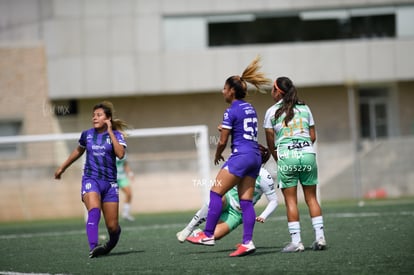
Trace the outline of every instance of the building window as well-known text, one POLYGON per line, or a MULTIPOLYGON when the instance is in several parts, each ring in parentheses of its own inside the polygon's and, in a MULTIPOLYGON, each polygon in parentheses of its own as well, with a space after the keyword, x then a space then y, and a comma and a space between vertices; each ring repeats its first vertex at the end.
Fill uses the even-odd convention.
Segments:
POLYGON ((61 100, 59 101, 54 101, 50 106, 50 112, 59 117, 76 115, 78 114, 78 101, 76 100, 61 100))
MULTIPOLYGON (((22 123, 21 121, 0 121, 0 136, 15 136, 20 134, 21 133, 22 123)), ((4 144, 0 144, 0 156, 3 157, 15 157, 21 155, 21 149, 18 143, 6 143, 4 144)))
POLYGON ((389 117, 388 115, 389 105, 388 94, 388 90, 384 88, 377 88, 379 89, 371 88, 367 89, 365 88, 359 90, 360 115, 361 137, 370 139, 374 140, 378 138, 387 137, 388 135, 388 121, 389 117))
POLYGON ((350 39, 359 39, 383 37, 395 37, 396 33, 396 16, 393 8, 384 9, 380 8, 377 9, 360 9, 317 11, 311 11, 295 13, 288 15, 277 15, 255 14, 250 21, 216 22, 209 22, 208 27, 209 46, 217 46, 274 43, 299 42, 350 39))
POLYGON ((393 6, 384 6, 360 8, 349 8, 330 10, 280 11, 258 12, 189 16, 164 16, 163 21, 163 43, 166 50, 206 49, 211 47, 264 44, 286 43, 335 40, 406 37, 414 37, 414 5, 397 5, 393 6))

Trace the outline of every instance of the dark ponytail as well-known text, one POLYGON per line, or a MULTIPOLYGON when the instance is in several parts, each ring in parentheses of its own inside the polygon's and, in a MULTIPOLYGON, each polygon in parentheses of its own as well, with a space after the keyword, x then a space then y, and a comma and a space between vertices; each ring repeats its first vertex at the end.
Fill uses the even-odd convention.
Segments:
POLYGON ((296 88, 291 80, 287 77, 278 77, 275 82, 275 86, 281 91, 280 93, 282 96, 282 106, 276 110, 275 115, 276 121, 282 114, 287 113, 283 123, 287 126, 294 116, 294 108, 296 104, 305 104, 299 101, 296 88))

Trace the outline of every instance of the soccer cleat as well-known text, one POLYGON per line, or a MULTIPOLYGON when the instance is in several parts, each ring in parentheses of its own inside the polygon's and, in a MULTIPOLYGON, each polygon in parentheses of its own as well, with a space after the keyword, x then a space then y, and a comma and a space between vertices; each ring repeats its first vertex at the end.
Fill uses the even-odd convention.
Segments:
POLYGON ((134 217, 128 214, 124 214, 123 216, 123 220, 124 219, 128 221, 133 221, 136 219, 134 217))
POLYGON ((230 254, 228 255, 231 257, 239 257, 243 256, 248 255, 255 252, 256 249, 252 241, 251 241, 247 244, 240 244, 236 245, 237 249, 237 250, 230 254))
POLYGON ((187 237, 186 240, 191 243, 196 244, 203 245, 212 246, 216 243, 215 242, 214 236, 210 237, 206 236, 206 234, 202 231, 197 233, 192 236, 187 237))
POLYGON ((324 250, 326 247, 326 240, 322 237, 317 240, 315 240, 312 244, 312 249, 316 251, 317 250, 324 250))
POLYGON ((195 236, 201 232, 203 231, 199 228, 198 228, 192 231, 192 235, 195 236))
POLYGON ((108 254, 111 251, 105 246, 107 245, 99 245, 97 246, 91 250, 89 254, 89 258, 94 258, 108 254))
POLYGON ((193 231, 191 231, 186 228, 185 228, 181 231, 176 233, 176 236, 179 242, 182 243, 186 240, 186 238, 190 236, 192 232, 193 231))
POLYGON ((289 243, 288 245, 283 248, 281 252, 284 253, 301 252, 303 252, 305 250, 303 244, 301 243, 296 244, 294 243, 289 243))

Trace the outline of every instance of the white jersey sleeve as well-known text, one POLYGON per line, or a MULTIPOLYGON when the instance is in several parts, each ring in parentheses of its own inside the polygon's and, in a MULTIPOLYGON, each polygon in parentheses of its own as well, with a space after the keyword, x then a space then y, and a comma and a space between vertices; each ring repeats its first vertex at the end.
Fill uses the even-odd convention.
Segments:
POLYGON ((306 107, 308 111, 309 119, 308 117, 309 121, 309 126, 314 126, 315 124, 313 116, 311 111, 309 107, 309 106, 306 105, 306 107))
POLYGON ((265 117, 264 119, 263 128, 268 129, 272 129, 273 127, 272 122, 272 118, 273 120, 276 110, 276 104, 275 104, 266 111, 265 117))
POLYGON ((278 205, 277 196, 275 189, 274 182, 270 174, 266 169, 262 167, 260 171, 260 176, 261 178, 260 183, 260 187, 265 195, 268 201, 268 203, 266 207, 263 212, 258 216, 264 219, 265 219, 273 212, 274 212, 278 205))

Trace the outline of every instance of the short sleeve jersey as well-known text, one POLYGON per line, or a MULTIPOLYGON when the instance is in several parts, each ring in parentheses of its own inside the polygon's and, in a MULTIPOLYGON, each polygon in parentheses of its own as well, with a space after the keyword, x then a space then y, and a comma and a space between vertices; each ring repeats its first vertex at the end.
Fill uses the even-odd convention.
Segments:
POLYGON ((258 123, 256 111, 253 106, 249 103, 242 100, 235 100, 228 109, 224 112, 222 124, 222 128, 231 130, 232 141, 231 142, 231 148, 233 153, 240 152, 247 152, 253 149, 258 149, 257 138, 258 127, 258 123))
MULTIPOLYGON (((276 192, 274 186, 274 181, 269 173, 263 166, 260 170, 259 176, 256 179, 254 192, 253 197, 253 204, 255 205, 260 199, 263 194, 270 196, 276 192)), ((227 199, 229 199, 228 203, 230 204, 232 208, 238 211, 241 211, 238 194, 237 186, 235 186, 228 191, 227 199)))
POLYGON ((280 101, 268 109, 265 116, 263 127, 269 129, 273 128, 275 133, 275 145, 279 153, 280 152, 294 149, 309 153, 314 153, 314 151, 310 137, 309 131, 309 127, 315 124, 310 108, 306 105, 296 104, 294 108, 294 116, 287 126, 284 121, 286 114, 282 114, 276 121, 275 116, 276 110, 280 108, 282 104, 282 101, 280 101))
MULTIPOLYGON (((84 176, 93 177, 101 180, 116 181, 117 177, 116 157, 110 137, 108 132, 99 133, 93 128, 91 128, 82 132, 79 142, 80 146, 86 149, 86 160, 84 166, 84 176)), ((119 143, 125 147, 127 146, 123 136, 119 131, 114 130, 113 132, 119 143)))

